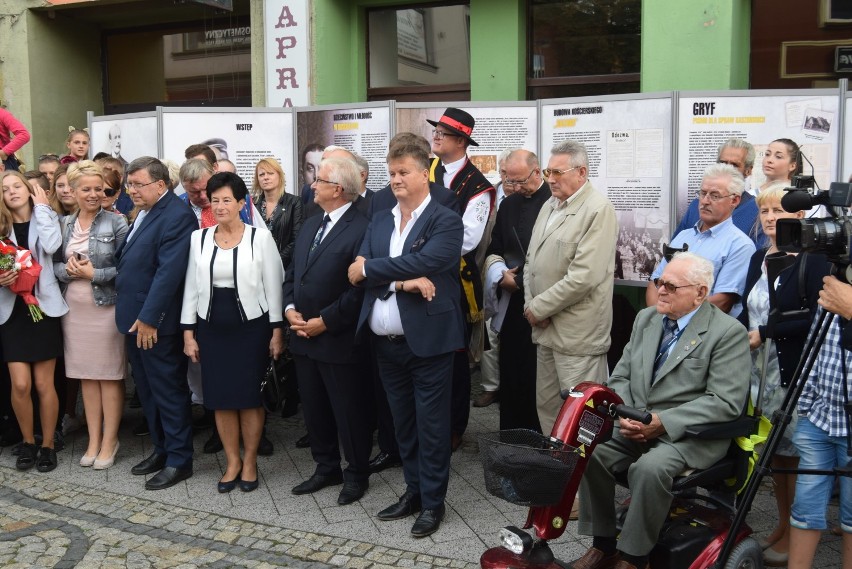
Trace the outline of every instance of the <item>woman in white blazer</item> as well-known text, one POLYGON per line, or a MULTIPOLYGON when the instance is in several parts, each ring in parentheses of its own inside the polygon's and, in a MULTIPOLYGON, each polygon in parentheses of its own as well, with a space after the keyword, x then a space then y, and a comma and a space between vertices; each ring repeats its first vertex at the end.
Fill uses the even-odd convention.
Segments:
POLYGON ((186 355, 196 362, 200 360, 205 407, 215 411, 216 425, 226 454, 227 468, 218 484, 219 492, 231 492, 238 484, 242 491, 252 491, 258 487, 256 456, 265 417, 260 395, 260 384, 271 356, 277 359, 283 351, 283 266, 274 240, 269 230, 248 226, 241 221, 239 214, 248 194, 245 184, 235 173, 224 172, 213 175, 207 184, 207 194, 218 225, 195 231, 192 236, 189 263, 187 268, 181 318, 186 355), (242 432, 244 458, 240 458, 240 436, 242 432))
POLYGON ((48 196, 42 188, 33 188, 19 171, 7 171, 2 174, 2 199, 0 203, 0 237, 7 242, 31 251, 33 259, 43 267, 33 291, 44 317, 35 322, 23 299, 7 288, 19 278, 19 271, 0 271, 0 341, 3 347, 3 356, 8 366, 12 383, 11 396, 12 404, 24 441, 15 464, 19 470, 26 470, 36 466, 40 472, 49 472, 57 467, 57 459, 54 447, 54 432, 58 416, 58 400, 54 385, 54 371, 57 357, 62 354, 62 335, 60 319, 68 310, 52 268, 52 255, 61 245, 62 241, 57 213, 50 207, 48 196), (31 391, 34 384, 39 396, 39 405, 42 433, 41 449, 36 448, 31 391))

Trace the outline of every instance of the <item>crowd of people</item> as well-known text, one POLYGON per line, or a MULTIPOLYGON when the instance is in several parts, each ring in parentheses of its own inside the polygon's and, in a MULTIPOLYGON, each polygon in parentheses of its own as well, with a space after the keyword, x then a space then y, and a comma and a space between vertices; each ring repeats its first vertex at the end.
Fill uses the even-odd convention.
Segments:
MULTIPOLYGON (((28 138, 15 123, 4 137, 0 231, 4 244, 28 250, 42 268, 34 288, 41 319, 18 289, 19 269, 0 272, 0 342, 11 380, 8 403, 20 433, 16 467, 47 472, 57 467, 57 423, 74 423, 79 389, 89 438, 79 466, 105 470, 116 464, 126 379, 132 377, 152 444, 152 453, 130 469, 152 490, 164 489, 193 476, 192 403, 201 404, 216 427, 204 451, 224 451, 226 466, 216 483, 219 493, 258 488, 257 456, 272 453, 259 386, 270 362, 290 353, 299 390, 287 389, 288 403, 300 398, 315 472, 290 491, 302 495, 339 485, 338 504, 349 505, 366 495, 371 473, 402 465, 406 487, 397 501, 375 514, 381 521, 417 516, 410 535, 421 538, 438 531, 445 513, 450 457, 462 442, 469 416, 471 355, 481 342, 499 380, 477 406, 500 400, 500 428, 550 432, 562 404, 562 394, 583 381, 608 382, 628 404, 653 412, 649 426, 622 418, 612 439, 594 454, 577 499, 580 532, 593 536, 593 547, 572 566, 585 569, 643 569, 671 503, 671 480, 684 468, 705 468, 724 455, 728 443, 686 440, 688 426, 737 418, 765 383, 759 411, 769 418, 780 407, 813 321, 825 311, 837 315, 799 403, 798 416, 772 460, 776 468, 847 466, 847 366, 851 365, 852 286, 833 277, 824 254, 780 252, 777 240, 778 220, 802 218, 781 208, 783 189, 801 168, 797 145, 786 138, 771 142, 762 160, 766 183, 755 189, 747 183, 756 159, 751 143, 731 138, 719 148, 717 162, 706 166, 698 193, 671 239, 642 234, 621 242, 614 205, 590 184, 586 147, 568 140, 552 147, 546 168, 529 149, 508 149, 499 159, 501 182, 496 189, 467 157, 476 121, 461 109, 449 108, 434 122, 431 142, 413 133, 399 133, 388 144, 388 187, 368 192, 369 167, 361 157, 339 146, 304 148, 307 189, 289 194, 280 163, 270 156, 257 162, 250 186, 206 144, 191 145, 181 166, 147 156, 126 163, 110 155, 88 159, 88 132, 70 128, 67 156, 41 155, 37 169, 23 174, 9 158, 28 138), (650 281, 629 342, 612 372, 606 363, 612 337, 614 278, 624 278, 625 269, 650 281), (616 537, 613 471, 627 471, 634 502, 616 537), (797 315, 776 323, 777 311, 797 315), (380 446, 371 460, 374 430, 380 446)), ((778 524, 763 544, 768 565, 811 566, 834 482, 830 476, 774 474, 778 524)), ((840 523, 847 565, 852 562, 852 480, 840 478, 840 523)))

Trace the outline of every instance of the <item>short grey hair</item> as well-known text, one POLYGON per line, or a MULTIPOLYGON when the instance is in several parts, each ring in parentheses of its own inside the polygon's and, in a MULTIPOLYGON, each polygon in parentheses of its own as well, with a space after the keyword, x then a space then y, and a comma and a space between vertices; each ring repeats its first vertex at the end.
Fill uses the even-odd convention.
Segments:
POLYGON ((752 168, 754 164, 756 156, 756 152, 752 144, 740 138, 730 138, 718 147, 717 160, 721 155, 722 151, 726 148, 743 149, 746 151, 746 155, 744 163, 745 168, 752 168))
POLYGON ((520 150, 520 148, 507 148, 499 154, 497 162, 499 167, 507 160, 510 154, 517 150, 520 150))
POLYGON ((703 175, 703 179, 710 178, 721 178, 728 177, 730 180, 727 189, 730 194, 741 196, 744 189, 745 183, 743 176, 736 168, 728 164, 719 163, 715 163, 708 166, 705 170, 703 175))
POLYGON ((539 168, 540 166, 539 160, 537 156, 534 152, 523 149, 515 149, 506 159, 506 161, 517 159, 522 159, 526 165, 531 168, 539 168))
POLYGON ((186 160, 180 169, 179 175, 181 183, 184 184, 195 182, 202 178, 206 174, 212 176, 214 173, 214 167, 206 160, 194 158, 186 160))
POLYGON ((356 153, 352 153, 353 159, 357 166, 360 171, 366 173, 365 182, 369 177, 369 164, 366 159, 365 159, 360 155, 356 153))
POLYGON ((588 168, 588 155, 585 145, 571 140, 565 140, 554 145, 551 150, 551 155, 566 154, 571 156, 571 165, 574 167, 584 167, 588 168))
POLYGON ((129 175, 141 170, 145 170, 148 174, 152 181, 163 181, 168 188, 170 181, 168 169, 158 158, 148 156, 144 156, 131 161, 127 168, 127 174, 129 175))
POLYGON ((329 152, 340 150, 346 151, 347 152, 351 154, 351 151, 343 147, 336 145, 328 145, 330 146, 326 146, 323 150, 324 153, 329 152))
POLYGON ((360 195, 360 191, 362 187, 360 172, 355 162, 351 160, 331 157, 324 159, 320 162, 320 167, 326 166, 330 169, 329 178, 343 188, 343 192, 348 201, 352 202, 360 195))
POLYGON ((708 296, 713 289, 714 279, 714 265, 710 260, 691 252, 685 251, 676 253, 671 260, 681 260, 690 262, 686 273, 686 277, 690 284, 697 284, 707 286, 708 296))

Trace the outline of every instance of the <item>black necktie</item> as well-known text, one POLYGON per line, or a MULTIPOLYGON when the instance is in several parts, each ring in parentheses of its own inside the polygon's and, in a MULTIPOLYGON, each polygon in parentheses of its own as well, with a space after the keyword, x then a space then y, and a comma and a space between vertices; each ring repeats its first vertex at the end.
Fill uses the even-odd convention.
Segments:
POLYGON ((678 329, 678 325, 676 320, 672 320, 665 316, 663 323, 664 325, 664 333, 660 343, 657 356, 655 360, 654 371, 654 379, 668 357, 671 350, 672 344, 675 340, 678 329))
POLYGON ((327 224, 331 221, 329 215, 325 213, 325 215, 310 248, 309 256, 313 254, 315 250, 319 245, 323 237, 327 224))
POLYGON ((444 184, 444 177, 446 170, 442 162, 439 161, 434 171, 435 182, 443 187, 444 184))

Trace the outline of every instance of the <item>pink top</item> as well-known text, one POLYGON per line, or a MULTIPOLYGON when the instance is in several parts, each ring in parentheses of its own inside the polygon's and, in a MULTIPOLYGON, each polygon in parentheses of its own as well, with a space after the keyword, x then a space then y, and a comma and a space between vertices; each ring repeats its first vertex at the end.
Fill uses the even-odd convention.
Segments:
POLYGON ((27 143, 30 139, 30 135, 25 126, 19 121, 7 110, 0 108, 0 150, 6 154, 11 155, 27 143))

